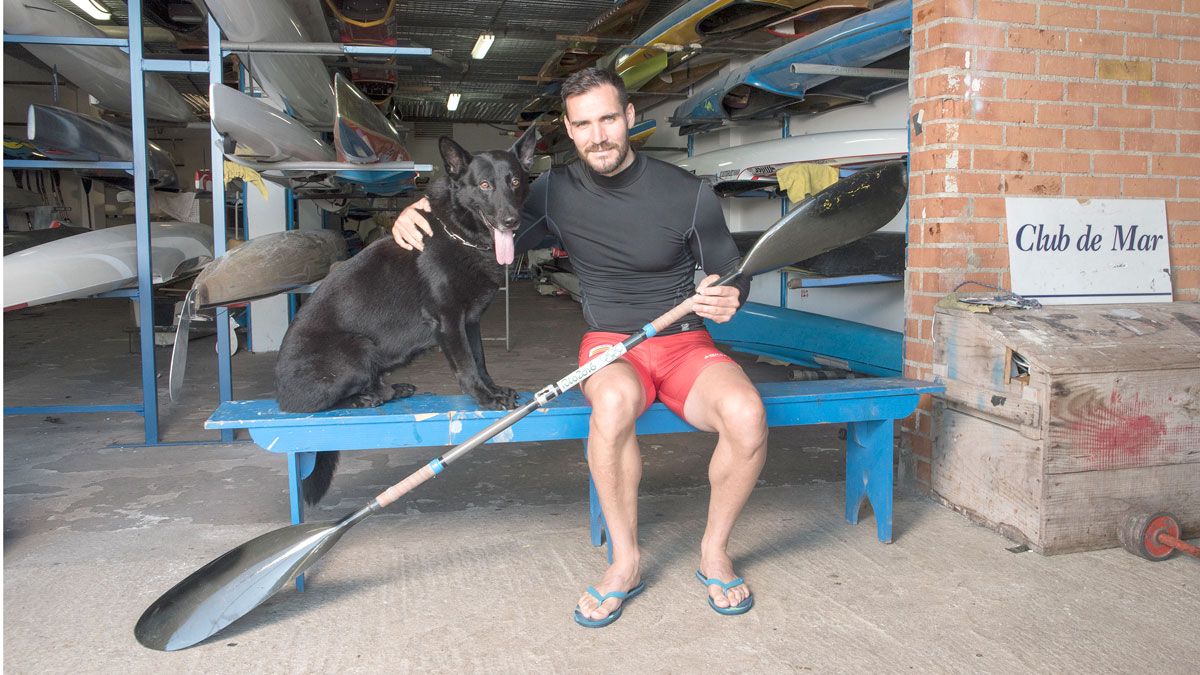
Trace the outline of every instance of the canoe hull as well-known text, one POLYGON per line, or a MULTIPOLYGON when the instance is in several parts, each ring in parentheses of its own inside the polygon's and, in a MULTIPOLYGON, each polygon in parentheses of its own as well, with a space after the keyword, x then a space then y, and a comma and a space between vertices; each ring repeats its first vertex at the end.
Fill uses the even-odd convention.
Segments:
POLYGON ((201 308, 233 304, 272 296, 324 279, 333 263, 347 258, 347 246, 341 234, 330 230, 295 230, 264 235, 246 242, 206 266, 193 284, 197 306, 201 308))
POLYGON ((333 148, 301 123, 259 100, 225 85, 214 84, 210 88, 210 113, 217 130, 237 142, 240 151, 242 145, 251 150, 251 157, 266 162, 293 160, 308 161, 334 161, 335 155, 333 148))
MULTIPOLYGON (((4 257, 4 310, 88 296, 120 288, 137 281, 136 224, 128 224, 77 235, 33 247, 4 257)), ((203 223, 170 222, 151 223, 152 283, 160 283, 174 277, 186 262, 212 256, 212 227, 203 223)))
MULTIPOLYGON (((117 112, 130 113, 130 58, 117 47, 25 44, 25 48, 37 58, 52 67, 82 90, 96 98, 102 107, 117 112)), ((6 33, 51 36, 92 37, 108 37, 105 33, 49 0, 4 0, 4 29, 6 33)), ((191 105, 158 73, 146 73, 144 81, 145 110, 149 118, 183 123, 195 120, 191 105)))
MULTIPOLYGON (((84 115, 62 108, 34 104, 29 106, 27 125, 28 139, 48 158, 60 160, 109 161, 132 161, 132 132, 102 119, 84 115)), ((147 142, 149 184, 155 188, 172 188, 179 185, 173 159, 167 151, 153 142, 147 142)))

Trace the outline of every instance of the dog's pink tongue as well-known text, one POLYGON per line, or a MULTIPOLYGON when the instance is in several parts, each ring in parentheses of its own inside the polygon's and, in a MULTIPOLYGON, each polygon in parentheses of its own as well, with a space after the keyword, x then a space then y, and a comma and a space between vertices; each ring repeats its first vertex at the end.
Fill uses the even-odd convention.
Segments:
POLYGON ((504 265, 511 264, 514 259, 514 236, 512 231, 507 231, 493 230, 494 234, 494 246, 497 263, 504 265))

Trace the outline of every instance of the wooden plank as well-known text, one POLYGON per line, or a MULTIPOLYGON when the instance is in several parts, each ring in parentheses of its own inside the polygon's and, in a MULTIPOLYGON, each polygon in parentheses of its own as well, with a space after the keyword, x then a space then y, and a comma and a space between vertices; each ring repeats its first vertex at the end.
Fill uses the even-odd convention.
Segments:
POLYGON ((1194 537, 1200 530, 1200 464, 1186 464, 1143 467, 1103 471, 1051 475, 1046 477, 1047 500, 1045 506, 1041 540, 1035 548, 1046 555, 1118 547, 1117 530, 1129 509, 1172 512, 1178 519, 1186 537, 1194 537))
POLYGON ((1200 463, 1200 368, 1156 372, 1096 373, 1059 376, 1051 389, 1046 467, 1048 474, 1176 464, 1200 463))
POLYGON ((1042 491, 1042 468, 1039 442, 1025 438, 1016 431, 986 420, 935 404, 934 425, 934 446, 931 471, 931 487, 946 503, 1018 542, 1034 543, 1040 534, 1042 491))
POLYGON ((1041 404, 1036 401, 1023 400, 1013 395, 1012 391, 983 388, 961 381, 951 380, 946 382, 945 399, 959 409, 968 409, 989 418, 1002 420, 1012 425, 1027 428, 1022 433, 1028 437, 1036 439, 1041 437, 1041 404))
POLYGON ((962 315, 993 333, 992 342, 1006 345, 1023 354, 1042 369, 1055 373, 1104 372, 1143 370, 1163 370, 1194 366, 1200 359, 1200 305, 1193 303, 1144 303, 1144 304, 1051 306, 1038 309, 996 309, 986 314, 939 307, 937 314, 962 315))

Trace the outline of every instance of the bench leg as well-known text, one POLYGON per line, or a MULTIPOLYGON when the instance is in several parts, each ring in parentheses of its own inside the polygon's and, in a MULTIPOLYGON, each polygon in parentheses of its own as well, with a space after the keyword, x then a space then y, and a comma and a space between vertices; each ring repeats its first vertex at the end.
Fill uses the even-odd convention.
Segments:
POLYGON ((853 524, 857 524, 863 501, 869 500, 875 515, 878 537, 881 542, 892 543, 893 463, 893 420, 872 420, 847 423, 846 519, 853 524))
MULTIPOLYGON (((594 483, 589 471, 588 481, 589 495, 589 524, 590 536, 592 545, 598 547, 606 543, 607 539, 604 518, 594 483)), ((611 542, 608 542, 608 562, 612 563, 612 549, 611 542)), ((587 453, 587 440, 583 444, 586 459, 587 453)))
MULTIPOLYGON (((290 507, 292 524, 299 524, 304 522, 304 502, 302 480, 314 471, 316 452, 303 452, 301 453, 287 453, 287 460, 290 507)), ((296 580, 297 591, 304 592, 304 577, 302 573, 296 580)))

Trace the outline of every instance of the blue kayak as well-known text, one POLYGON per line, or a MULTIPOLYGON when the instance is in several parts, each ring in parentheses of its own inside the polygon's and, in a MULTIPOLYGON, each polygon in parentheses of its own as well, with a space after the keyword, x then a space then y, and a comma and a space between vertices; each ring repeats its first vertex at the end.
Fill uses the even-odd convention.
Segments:
POLYGON ((685 134, 717 128, 726 121, 769 118, 781 113, 815 113, 846 104, 865 101, 886 90, 906 85, 904 80, 791 73, 792 63, 804 63, 852 67, 907 68, 912 24, 911 3, 907 0, 896 0, 883 6, 817 31, 761 56, 730 72, 679 105, 671 118, 671 125, 681 127, 680 133, 685 134))

